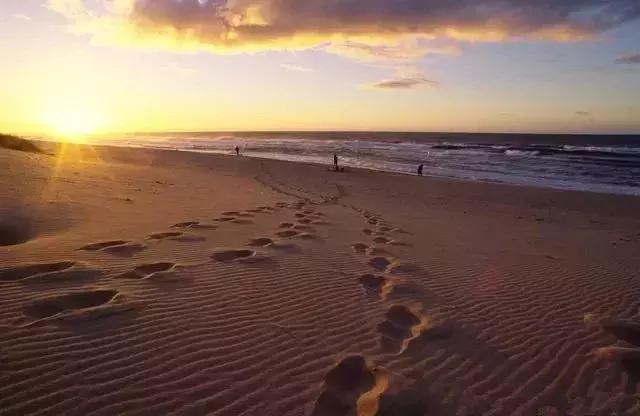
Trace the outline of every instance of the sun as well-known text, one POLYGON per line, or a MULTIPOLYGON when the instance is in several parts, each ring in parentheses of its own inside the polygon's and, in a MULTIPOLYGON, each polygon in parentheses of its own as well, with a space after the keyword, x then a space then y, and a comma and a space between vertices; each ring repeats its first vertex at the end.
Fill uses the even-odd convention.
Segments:
POLYGON ((50 131, 57 137, 72 141, 79 141, 86 137, 100 132, 106 125, 106 118, 105 114, 95 109, 84 107, 58 107, 45 111, 44 120, 50 131))

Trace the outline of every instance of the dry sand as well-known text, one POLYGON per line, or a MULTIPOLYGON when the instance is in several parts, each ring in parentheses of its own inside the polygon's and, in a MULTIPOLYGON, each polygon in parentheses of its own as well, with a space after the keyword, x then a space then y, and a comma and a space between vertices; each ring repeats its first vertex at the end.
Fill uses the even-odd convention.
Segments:
POLYGON ((66 146, 57 157, 0 149, 0 415, 210 414, 215 415, 588 415, 637 415, 640 331, 637 324, 640 295, 640 198, 420 178, 364 171, 331 172, 322 166, 181 152, 66 146))

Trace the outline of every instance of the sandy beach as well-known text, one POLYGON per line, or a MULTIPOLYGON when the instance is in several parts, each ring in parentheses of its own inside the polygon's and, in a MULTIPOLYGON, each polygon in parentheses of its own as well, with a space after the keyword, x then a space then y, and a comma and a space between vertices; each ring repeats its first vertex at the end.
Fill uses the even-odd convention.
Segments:
POLYGON ((55 156, 0 149, 0 356, 0 415, 267 415, 360 416, 467 415, 634 415, 638 408, 640 330, 633 320, 640 322, 640 198, 419 177, 353 169, 338 173, 319 165, 172 151, 66 145, 55 156))

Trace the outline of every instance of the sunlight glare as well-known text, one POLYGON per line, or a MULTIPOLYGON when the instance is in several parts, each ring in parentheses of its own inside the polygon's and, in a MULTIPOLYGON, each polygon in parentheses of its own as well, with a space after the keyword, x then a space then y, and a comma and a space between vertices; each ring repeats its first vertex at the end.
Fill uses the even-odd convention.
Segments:
POLYGON ((45 115, 45 121, 51 130, 51 132, 68 140, 76 141, 82 137, 97 133, 106 125, 106 118, 103 113, 95 109, 89 108, 59 107, 48 110, 45 115))

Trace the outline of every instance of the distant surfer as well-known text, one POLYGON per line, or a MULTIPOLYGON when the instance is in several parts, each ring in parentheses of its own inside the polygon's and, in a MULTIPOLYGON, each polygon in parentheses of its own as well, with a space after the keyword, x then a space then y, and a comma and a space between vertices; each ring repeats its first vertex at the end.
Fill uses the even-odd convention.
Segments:
POLYGON ((335 171, 339 171, 338 158, 337 154, 334 153, 334 165, 335 171))
POLYGON ((240 153, 240 148, 237 146, 236 145, 235 150, 238 157, 240 153))
POLYGON ((418 167, 417 172, 417 173, 419 176, 423 176, 423 172, 424 164, 421 163, 418 167))

